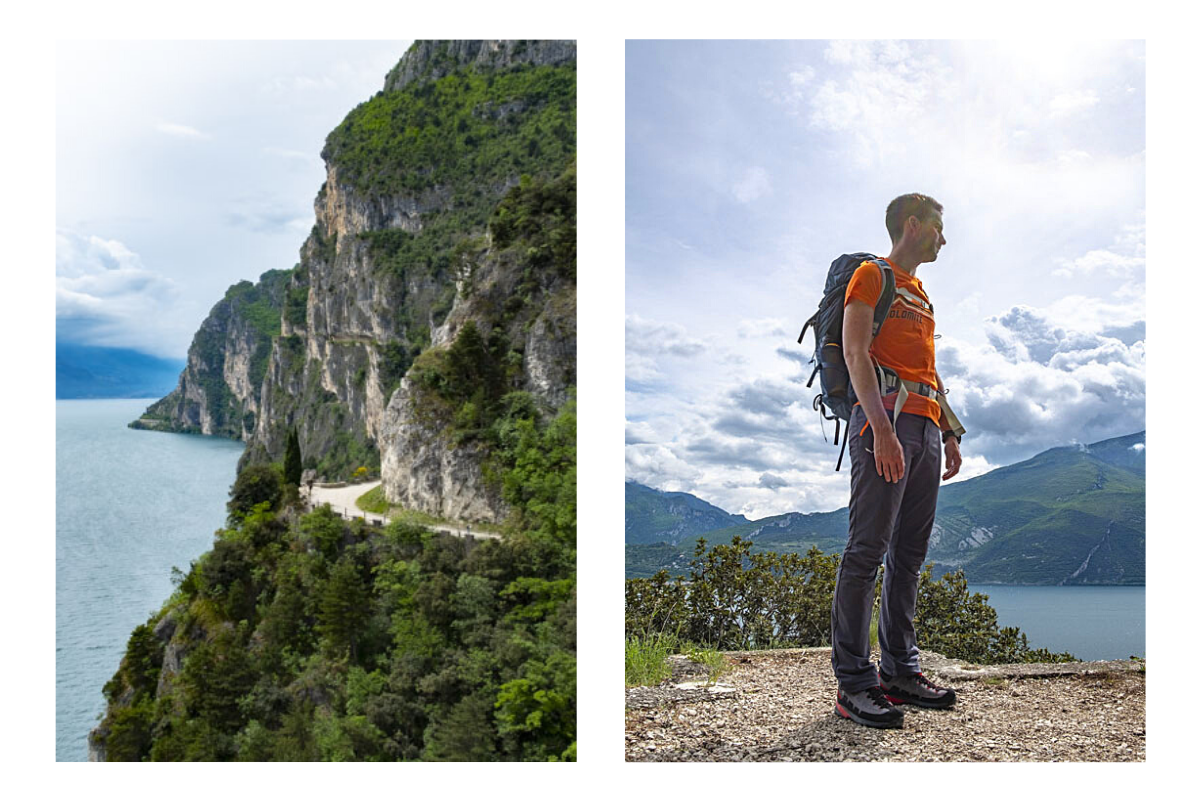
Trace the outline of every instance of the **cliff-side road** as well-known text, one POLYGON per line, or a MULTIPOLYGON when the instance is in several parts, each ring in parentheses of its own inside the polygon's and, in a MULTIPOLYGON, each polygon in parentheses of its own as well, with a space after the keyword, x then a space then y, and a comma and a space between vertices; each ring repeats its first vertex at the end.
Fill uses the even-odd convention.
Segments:
POLYGON ((672 656, 674 676, 659 686, 626 688, 626 761, 1145 761, 1145 662, 1120 661, 973 666, 924 652, 921 666, 934 681, 955 687, 958 702, 952 710, 936 711, 905 706, 904 728, 891 730, 870 729, 838 717, 833 711, 835 688, 828 648, 726 653, 730 669, 714 686, 706 686, 704 668, 680 656, 672 656))
MULTIPOLYGON (((327 503, 335 512, 348 519, 355 518, 364 519, 371 523, 387 524, 388 518, 383 515, 363 511, 355 505, 357 499, 380 485, 380 480, 358 484, 354 484, 338 487, 323 487, 314 485, 312 489, 311 506, 316 507, 327 503)), ((500 538, 498 534, 479 530, 466 525, 460 526, 445 524, 433 524, 426 527, 460 537, 467 536, 478 538, 500 538)))

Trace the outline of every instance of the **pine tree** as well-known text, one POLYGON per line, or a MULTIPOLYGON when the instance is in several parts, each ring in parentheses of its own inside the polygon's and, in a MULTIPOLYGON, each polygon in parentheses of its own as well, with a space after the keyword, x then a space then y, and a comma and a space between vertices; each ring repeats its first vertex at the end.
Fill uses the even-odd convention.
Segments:
POLYGON ((293 428, 289 431, 284 461, 284 482, 289 485, 300 486, 302 472, 300 447, 297 431, 293 428))
POLYGON ((334 653, 345 653, 348 649, 352 663, 357 657, 357 642, 367 620, 369 594, 353 559, 348 555, 343 555, 333 568, 324 588, 318 613, 318 630, 330 651, 334 653))

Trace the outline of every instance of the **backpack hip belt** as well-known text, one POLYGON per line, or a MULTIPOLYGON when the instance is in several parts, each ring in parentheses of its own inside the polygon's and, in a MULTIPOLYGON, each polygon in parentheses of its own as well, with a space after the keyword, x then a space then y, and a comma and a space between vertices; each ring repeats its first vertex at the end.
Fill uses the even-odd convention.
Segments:
POLYGON ((895 423, 895 418, 903 408, 910 394, 916 394, 924 397, 935 398, 951 432, 959 439, 965 434, 965 429, 951 408, 944 394, 931 385, 900 378, 894 371, 876 364, 876 369, 879 376, 881 396, 885 396, 894 392, 898 393, 895 409, 893 413, 893 427, 895 423))

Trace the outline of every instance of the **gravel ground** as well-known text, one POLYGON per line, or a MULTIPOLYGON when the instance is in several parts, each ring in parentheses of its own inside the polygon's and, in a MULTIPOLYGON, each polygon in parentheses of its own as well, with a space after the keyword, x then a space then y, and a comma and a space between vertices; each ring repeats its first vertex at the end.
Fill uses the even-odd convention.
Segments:
POLYGON ((922 653, 922 668, 934 681, 955 687, 959 702, 953 709, 941 711, 905 707, 904 728, 891 730, 869 729, 834 715, 835 688, 828 648, 725 654, 731 669, 713 686, 706 685, 703 669, 679 656, 672 657, 674 675, 660 686, 626 689, 626 761, 1145 761, 1145 662, 1077 662, 1065 665, 997 665, 980 667, 922 653))

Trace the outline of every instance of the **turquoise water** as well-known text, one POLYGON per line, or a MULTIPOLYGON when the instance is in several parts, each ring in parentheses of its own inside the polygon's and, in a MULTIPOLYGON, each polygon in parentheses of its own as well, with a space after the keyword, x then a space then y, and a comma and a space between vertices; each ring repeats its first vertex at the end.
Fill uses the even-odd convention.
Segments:
POLYGON ((1017 626, 1026 634, 1031 647, 1043 647, 1056 652, 1066 651, 1083 660, 1125 659, 1131 656, 1145 657, 1145 587, 1107 586, 1015 586, 970 584, 971 591, 988 595, 990 604, 996 609, 1000 626, 1017 626))
POLYGON ((117 668, 130 632, 161 606, 174 590, 170 580, 172 565, 186 571, 191 561, 210 548, 214 531, 223 524, 227 495, 244 445, 225 439, 131 430, 125 425, 140 414, 152 400, 56 400, 56 756, 59 761, 86 761, 86 736, 106 707, 101 689, 117 668))

